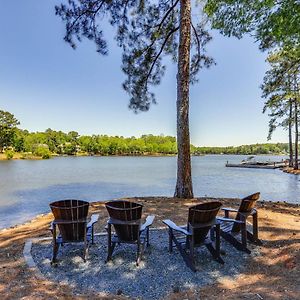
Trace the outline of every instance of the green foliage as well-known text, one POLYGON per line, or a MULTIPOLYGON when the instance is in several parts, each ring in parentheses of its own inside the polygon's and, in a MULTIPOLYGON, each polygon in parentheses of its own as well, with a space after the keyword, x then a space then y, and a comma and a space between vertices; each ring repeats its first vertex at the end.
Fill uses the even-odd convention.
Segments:
POLYGON ((177 153, 176 137, 166 136, 143 135, 143 136, 139 138, 132 137, 128 138, 117 136, 110 137, 106 135, 79 136, 77 132, 75 139, 73 134, 48 129, 44 132, 36 132, 30 133, 25 130, 18 130, 15 142, 14 147, 17 152, 29 152, 36 153, 39 149, 47 147, 50 152, 64 155, 74 155, 82 153, 86 153, 90 155, 121 155, 168 154, 172 155, 177 153))
POLYGON ((259 144, 245 145, 234 147, 233 146, 227 147, 199 147, 195 148, 194 153, 199 155, 202 154, 228 154, 233 155, 237 154, 242 155, 247 155, 270 154, 287 154, 289 149, 288 144, 284 143, 280 143, 272 144, 267 143, 265 144, 259 144))
POLYGON ((269 125, 269 134, 268 138, 270 139, 273 132, 277 127, 282 127, 286 128, 294 123, 293 117, 296 112, 291 110, 295 103, 295 101, 299 101, 299 93, 298 86, 300 86, 300 49, 294 48, 287 48, 275 51, 268 56, 267 60, 269 64, 270 68, 265 75, 262 87, 263 96, 266 100, 263 110, 264 114, 267 110, 270 118, 269 125))
POLYGON ((274 0, 208 0, 205 9, 206 12, 211 19, 213 28, 218 29, 225 35, 230 36, 234 36, 241 38, 244 33, 253 33, 258 41, 260 41, 260 48, 264 50, 276 47, 296 47, 300 45, 300 9, 299 0, 286 0, 282 1, 274 0))
MULTIPOLYGON (((84 38, 93 41, 96 45, 98 54, 106 55, 108 51, 106 41, 101 28, 102 22, 107 21, 116 28, 116 41, 123 51, 122 60, 122 69, 126 76, 123 87, 130 97, 129 107, 135 111, 147 111, 152 103, 157 103, 154 94, 149 87, 159 85, 167 67, 163 62, 163 56, 169 56, 176 63, 179 40, 180 14, 180 0, 168 1, 162 0, 152 1, 135 0, 131 1, 125 0, 114 1, 98 0, 66 0, 56 7, 56 14, 60 16, 66 26, 66 33, 64 39, 75 49, 77 45, 84 38)), ((206 55, 205 48, 211 37, 204 27, 205 20, 193 18, 191 46, 192 54, 190 67, 191 83, 195 82, 197 74, 202 67, 210 67, 214 60, 206 55)), ((200 7, 193 7, 200 11, 200 7)))
POLYGON ((14 151, 10 150, 5 150, 5 154, 7 159, 9 160, 13 158, 14 156, 14 151))
MULTIPOLYGON (((70 139, 70 133, 65 133, 48 129, 44 132, 40 132, 30 133, 27 131, 18 130, 17 136, 23 138, 26 152, 34 154, 41 157, 48 156, 52 153, 63 155, 98 155, 102 156, 115 155, 177 155, 177 145, 175 137, 169 136, 142 135, 140 138, 132 137, 97 135, 90 136, 86 135, 80 136, 78 134, 75 140, 70 139)), ((287 144, 280 143, 276 144, 268 144, 245 145, 236 147, 196 147, 191 144, 191 152, 193 155, 212 154, 244 154, 248 155, 259 154, 285 154, 288 150, 287 144)), ((14 145, 15 151, 19 152, 16 146, 14 145)), ((17 138, 14 143, 19 143, 17 138)))
POLYGON ((7 147, 12 146, 16 132, 16 128, 18 124, 19 126, 19 122, 14 116, 14 115, 8 112, 1 110, 0 111, 0 153, 4 151, 2 150, 7 147))
POLYGON ((51 157, 51 153, 49 149, 48 145, 42 145, 43 144, 36 146, 36 147, 33 153, 34 153, 34 155, 41 157, 44 159, 49 159, 51 157))
POLYGON ((62 152, 67 155, 75 155, 77 150, 76 144, 73 142, 66 142, 63 146, 62 148, 62 152))
POLYGON ((25 135, 28 134, 28 131, 25 130, 23 131, 19 129, 16 129, 16 133, 14 139, 14 144, 13 142, 14 148, 14 150, 17 152, 24 152, 25 150, 25 135))

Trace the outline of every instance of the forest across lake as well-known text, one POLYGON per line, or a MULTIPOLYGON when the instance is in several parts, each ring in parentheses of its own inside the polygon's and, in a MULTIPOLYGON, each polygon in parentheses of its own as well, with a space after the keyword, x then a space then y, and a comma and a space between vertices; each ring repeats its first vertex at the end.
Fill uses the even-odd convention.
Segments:
MULTIPOLYGON (((29 132, 26 130, 16 129, 14 133, 14 137, 11 141, 10 146, 5 148, 5 155, 1 156, 8 159, 15 158, 49 158, 54 155, 99 155, 103 156, 118 155, 177 155, 177 142, 175 137, 171 136, 158 135, 158 136, 150 134, 139 137, 107 136, 109 135, 81 135, 77 132, 73 131, 66 133, 49 129, 43 132, 29 132)), ((265 143, 263 144, 257 144, 236 146, 218 147, 198 147, 191 144, 191 155, 216 154, 242 154, 247 155, 270 154, 287 154, 290 146, 286 143, 265 143)))

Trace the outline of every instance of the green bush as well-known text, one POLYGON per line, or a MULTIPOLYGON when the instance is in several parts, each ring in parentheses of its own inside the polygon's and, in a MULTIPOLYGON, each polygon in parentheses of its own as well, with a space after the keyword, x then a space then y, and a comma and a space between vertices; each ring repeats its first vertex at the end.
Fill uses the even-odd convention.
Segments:
POLYGON ((14 151, 10 150, 6 150, 5 153, 7 159, 9 160, 13 158, 14 156, 14 151))
POLYGON ((34 154, 37 156, 42 157, 42 159, 49 159, 51 157, 51 153, 49 149, 50 148, 48 148, 44 146, 39 146, 35 149, 34 154))

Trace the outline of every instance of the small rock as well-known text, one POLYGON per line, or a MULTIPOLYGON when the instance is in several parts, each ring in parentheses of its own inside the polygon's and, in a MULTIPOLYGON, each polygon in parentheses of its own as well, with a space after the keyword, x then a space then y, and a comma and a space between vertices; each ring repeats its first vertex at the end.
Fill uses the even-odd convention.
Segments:
POLYGON ((173 292, 175 293, 179 293, 180 291, 180 287, 178 285, 174 285, 176 286, 173 286, 173 292))
POLYGON ((120 289, 118 289, 116 293, 118 295, 122 295, 123 291, 120 289))
POLYGON ((226 255, 226 251, 224 249, 220 249, 220 254, 222 255, 226 255))

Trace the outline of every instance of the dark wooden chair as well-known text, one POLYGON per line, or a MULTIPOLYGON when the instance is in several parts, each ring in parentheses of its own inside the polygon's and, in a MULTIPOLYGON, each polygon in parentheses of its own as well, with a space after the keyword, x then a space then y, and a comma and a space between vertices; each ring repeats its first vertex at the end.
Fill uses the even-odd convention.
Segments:
POLYGON ((50 204, 50 207, 54 216, 54 221, 52 221, 50 228, 53 238, 53 251, 52 264, 56 262, 56 259, 59 248, 61 246, 65 243, 83 242, 84 246, 83 258, 85 262, 86 260, 89 244, 94 242, 94 225, 98 220, 99 215, 95 214, 92 215, 90 220, 88 222, 87 215, 88 215, 89 203, 85 201, 79 200, 60 200, 62 201, 57 201, 50 204), (59 235, 57 231, 58 226, 59 235))
POLYGON ((219 217, 217 218, 221 224, 221 235, 224 239, 232 244, 236 249, 250 253, 252 252, 247 248, 247 240, 256 244, 260 245, 262 244, 258 237, 258 216, 257 211, 254 207, 256 202, 260 196, 259 192, 248 196, 242 199, 240 204, 239 209, 225 208, 220 208, 225 212, 225 217, 219 217), (247 225, 247 218, 252 215, 252 233, 249 229, 247 225), (230 219, 230 212, 235 213, 235 217, 230 219))
POLYGON ((154 216, 148 216, 145 223, 141 225, 142 208, 144 207, 140 204, 128 201, 121 201, 110 201, 105 204, 110 217, 106 228, 108 232, 108 249, 107 262, 111 260, 113 252, 117 243, 136 244, 137 246, 136 264, 139 265, 142 258, 144 252, 145 246, 149 246, 149 228, 152 224, 154 220, 154 216), (114 228, 116 232, 112 233, 112 225, 114 228))
POLYGON ((220 255, 220 224, 216 221, 216 217, 223 203, 216 201, 213 202, 210 202, 199 204, 189 208, 188 219, 188 223, 186 227, 180 227, 170 220, 163 220, 163 223, 167 225, 169 230, 169 252, 172 252, 174 246, 176 246, 181 254, 186 264, 192 271, 196 271, 194 255, 194 248, 205 245, 216 261, 223 264, 224 262, 220 255), (211 232, 211 228, 215 228, 215 230, 211 232), (213 241, 215 241, 215 248, 213 245, 213 241), (207 235, 210 231, 211 235, 207 235))

